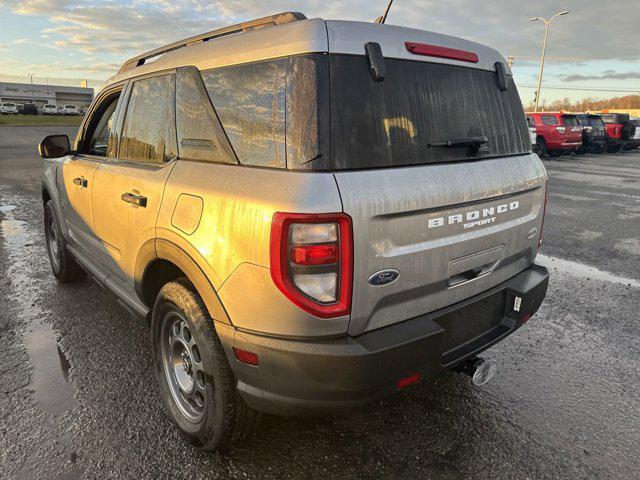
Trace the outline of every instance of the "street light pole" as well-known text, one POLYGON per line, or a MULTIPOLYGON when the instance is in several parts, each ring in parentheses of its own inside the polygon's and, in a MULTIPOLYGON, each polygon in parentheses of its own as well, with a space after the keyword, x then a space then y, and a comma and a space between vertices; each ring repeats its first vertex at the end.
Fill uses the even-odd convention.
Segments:
POLYGON ((34 103, 34 98, 33 81, 33 76, 34 78, 35 74, 28 74, 26 75, 30 77, 31 89, 31 103, 34 103))
POLYGON ((548 20, 542 17, 537 17, 529 19, 529 21, 535 21, 540 20, 545 23, 545 31, 542 49, 542 52, 539 70, 537 86, 536 94, 535 99, 534 112, 537 112, 540 98, 541 90, 542 79, 544 64, 547 42, 548 36, 549 26, 554 19, 559 16, 566 15, 570 13, 569 11, 563 11, 557 13, 548 20))

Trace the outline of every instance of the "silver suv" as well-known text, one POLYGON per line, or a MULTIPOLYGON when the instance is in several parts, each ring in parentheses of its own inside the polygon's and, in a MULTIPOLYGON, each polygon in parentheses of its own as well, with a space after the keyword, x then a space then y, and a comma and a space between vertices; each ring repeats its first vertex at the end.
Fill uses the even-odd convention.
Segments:
POLYGON ((42 193, 47 241, 53 272, 60 282, 76 281, 88 273, 133 313, 150 321, 156 372, 170 416, 192 444, 205 449, 222 448, 252 428, 261 412, 291 414, 323 412, 359 405, 455 368, 472 374, 478 384, 492 373, 477 355, 523 325, 538 309, 547 291, 548 271, 533 264, 541 241, 547 181, 545 169, 532 150, 520 99, 505 60, 495 50, 465 40, 419 30, 369 23, 309 19, 298 13, 285 13, 202 34, 128 60, 92 102, 71 148, 67 136, 47 136, 39 146, 45 165, 42 193))

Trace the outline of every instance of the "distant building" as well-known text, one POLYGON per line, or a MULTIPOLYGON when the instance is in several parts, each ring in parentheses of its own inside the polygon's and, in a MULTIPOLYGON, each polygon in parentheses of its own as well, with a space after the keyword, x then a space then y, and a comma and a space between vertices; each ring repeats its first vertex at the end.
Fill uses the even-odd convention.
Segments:
POLYGON ((88 106, 93 99, 94 93, 93 88, 72 87, 66 86, 44 85, 25 83, 14 83, 0 82, 0 101, 18 103, 22 104, 27 103, 35 103, 39 109, 46 104, 64 105, 65 104, 73 104, 79 107, 88 106))

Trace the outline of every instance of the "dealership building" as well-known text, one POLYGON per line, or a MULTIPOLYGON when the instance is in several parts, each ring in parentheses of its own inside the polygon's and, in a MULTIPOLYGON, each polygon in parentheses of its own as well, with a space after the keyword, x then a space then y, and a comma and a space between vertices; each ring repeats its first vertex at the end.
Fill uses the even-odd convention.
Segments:
POLYGON ((72 104, 79 106, 77 107, 87 106, 91 103, 94 93, 93 88, 72 87, 66 86, 44 85, 25 83, 14 83, 0 82, 0 102, 8 102, 20 104, 31 103, 35 103, 38 108, 42 108, 45 104, 53 104, 57 105, 72 104))

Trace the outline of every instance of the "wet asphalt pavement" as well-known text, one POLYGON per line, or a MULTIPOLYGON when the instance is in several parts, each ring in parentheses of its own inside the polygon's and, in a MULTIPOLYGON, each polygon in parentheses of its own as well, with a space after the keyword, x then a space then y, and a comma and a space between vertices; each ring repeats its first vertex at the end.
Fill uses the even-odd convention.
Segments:
POLYGON ((0 478, 190 478, 588 478, 640 478, 640 328, 640 153, 571 157, 545 161, 550 176, 549 197, 541 261, 550 267, 552 275, 548 296, 538 314, 525 327, 483 355, 499 363, 497 376, 485 386, 475 388, 466 377, 454 374, 412 388, 382 402, 340 416, 311 418, 266 417, 255 436, 226 454, 200 453, 183 442, 166 416, 152 370, 147 327, 132 318, 106 293, 90 280, 71 286, 58 286, 50 272, 41 225, 40 166, 34 144, 46 134, 73 129, 3 127, 0 134, 0 478))

